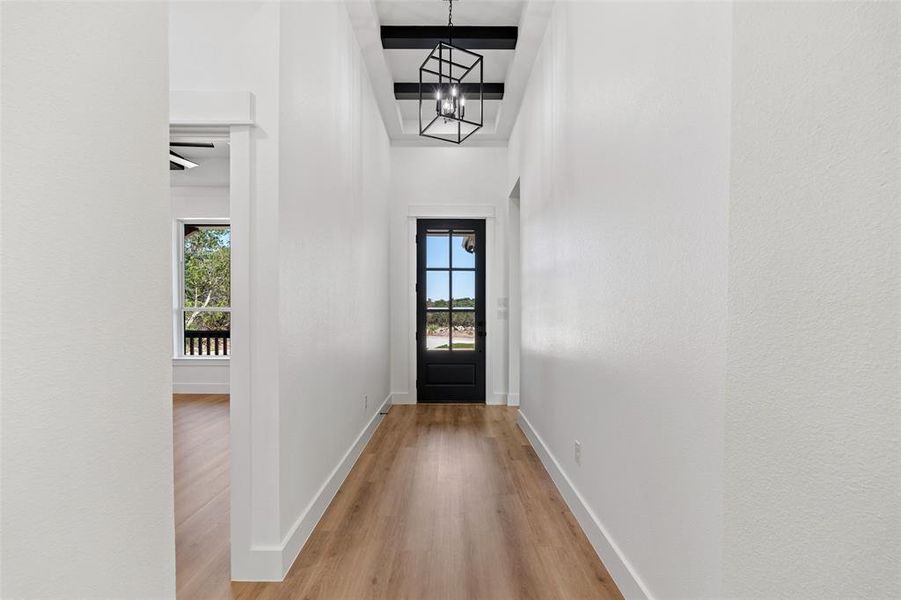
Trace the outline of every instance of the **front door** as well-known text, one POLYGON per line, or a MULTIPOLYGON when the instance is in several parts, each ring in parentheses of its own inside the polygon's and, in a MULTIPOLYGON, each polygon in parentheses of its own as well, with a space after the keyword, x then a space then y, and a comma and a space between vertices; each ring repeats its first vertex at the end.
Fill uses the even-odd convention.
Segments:
POLYGON ((485 221, 481 220, 420 219, 417 223, 417 333, 417 388, 418 402, 484 403, 486 394, 485 373, 485 221))

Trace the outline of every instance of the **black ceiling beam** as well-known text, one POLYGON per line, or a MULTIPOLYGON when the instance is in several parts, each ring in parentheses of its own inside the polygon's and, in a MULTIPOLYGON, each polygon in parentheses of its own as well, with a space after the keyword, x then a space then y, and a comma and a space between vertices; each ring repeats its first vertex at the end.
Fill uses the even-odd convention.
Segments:
MULTIPOLYGON (((453 44, 471 50, 512 50, 516 48, 518 36, 518 28, 514 26, 453 26, 453 44)), ((439 41, 448 41, 448 26, 381 26, 381 38, 384 49, 433 49, 439 41)))
MULTIPOLYGON (((419 100, 419 82, 394 82, 394 94, 396 100, 419 100)), ((484 83, 482 90, 484 100, 502 100, 504 95, 504 83, 484 83)), ((459 85, 462 94, 466 95, 468 99, 475 101, 479 91, 479 83, 463 83, 459 85)), ((427 96, 431 100, 433 96, 433 91, 438 84, 433 82, 423 82, 423 88, 430 91, 427 96)))

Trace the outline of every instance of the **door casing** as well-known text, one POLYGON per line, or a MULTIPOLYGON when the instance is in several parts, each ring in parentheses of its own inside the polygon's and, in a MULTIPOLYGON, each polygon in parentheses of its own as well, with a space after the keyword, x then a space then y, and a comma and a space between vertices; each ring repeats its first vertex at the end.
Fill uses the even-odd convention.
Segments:
POLYGON ((445 403, 450 402, 485 403, 488 396, 487 359, 486 283, 487 244, 485 219, 418 219, 416 241, 416 314, 415 341, 417 402, 445 403), (476 335, 474 339, 475 346, 474 350, 426 350, 427 345, 426 310, 425 304, 428 293, 426 286, 426 230, 470 230, 475 232, 478 244, 475 256, 475 296, 477 300, 474 312, 476 335), (474 386, 450 384, 434 386, 429 390, 428 367, 447 367, 451 369, 472 365, 474 386))

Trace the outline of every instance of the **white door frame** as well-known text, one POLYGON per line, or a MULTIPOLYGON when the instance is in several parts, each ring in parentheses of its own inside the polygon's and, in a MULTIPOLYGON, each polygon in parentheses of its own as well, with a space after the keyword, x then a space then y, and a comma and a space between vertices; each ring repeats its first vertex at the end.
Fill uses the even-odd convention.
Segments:
POLYGON ((407 292, 409 301, 407 338, 408 352, 408 393, 403 403, 418 403, 416 384, 417 346, 415 342, 416 322, 416 295, 415 290, 416 276, 416 219, 434 218, 439 219, 484 219, 486 235, 486 296, 484 300, 486 311, 486 405, 506 404, 506 393, 503 389, 506 375, 502 368, 504 347, 507 341, 502 321, 497 316, 497 302, 499 295, 497 269, 498 261, 503 255, 503 249, 497 247, 496 213, 494 205, 413 205, 408 207, 407 218, 407 242, 406 247, 408 268, 407 292))
POLYGON ((507 391, 508 405, 515 406, 520 406, 520 371, 521 349, 521 228, 520 181, 518 178, 508 197, 508 228, 507 232, 508 246, 508 260, 507 264, 508 284, 508 321, 507 325, 508 337, 508 374, 507 391))
POLYGON ((230 550, 232 579, 252 561, 252 464, 250 351, 251 347, 251 304, 250 295, 252 171, 251 132, 253 125, 253 95, 249 92, 213 92, 171 91, 170 96, 170 129, 173 134, 201 135, 210 133, 227 134, 229 142, 229 216, 231 228, 231 319, 230 392, 229 412, 230 426, 230 550))

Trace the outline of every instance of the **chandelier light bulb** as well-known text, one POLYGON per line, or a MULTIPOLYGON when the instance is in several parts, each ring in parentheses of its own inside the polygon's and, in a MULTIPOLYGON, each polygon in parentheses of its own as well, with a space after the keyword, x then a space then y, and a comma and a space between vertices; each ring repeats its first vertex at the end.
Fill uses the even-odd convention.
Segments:
POLYGON ((454 86, 452 88, 452 96, 455 97, 457 96, 457 88, 458 87, 454 86))

